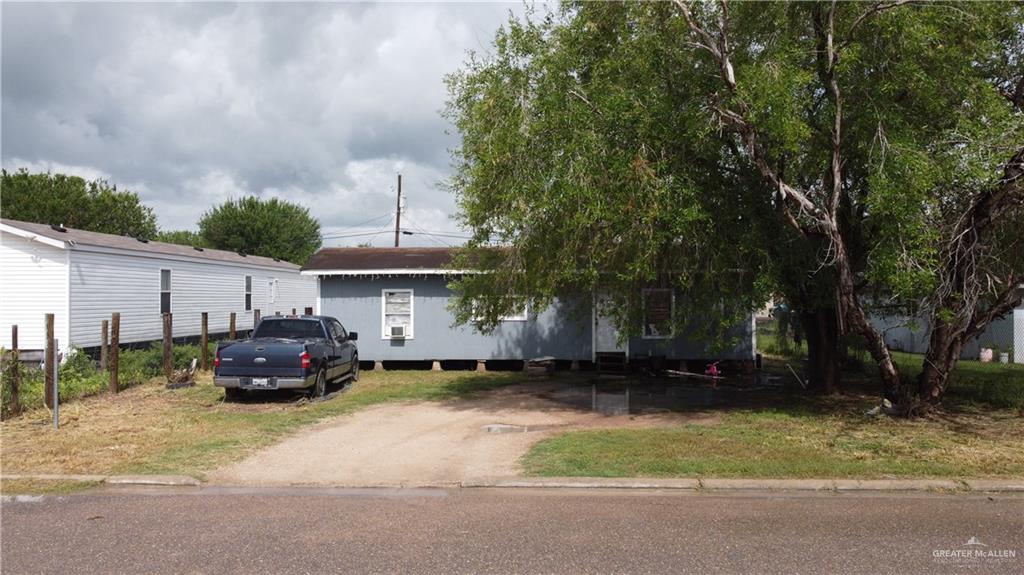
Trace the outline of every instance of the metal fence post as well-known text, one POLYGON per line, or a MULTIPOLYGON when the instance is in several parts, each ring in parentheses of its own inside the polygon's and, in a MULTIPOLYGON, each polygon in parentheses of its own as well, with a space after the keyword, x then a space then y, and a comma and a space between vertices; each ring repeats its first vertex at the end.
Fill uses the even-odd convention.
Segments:
MULTIPOLYGON (((59 365, 60 361, 58 352, 54 355, 57 355, 58 359, 54 361, 52 366, 48 366, 52 371, 53 391, 52 389, 53 405, 53 425, 54 429, 59 429, 59 365)), ((57 351, 59 349, 59 340, 54 339, 54 347, 57 351)))
POLYGON ((52 392, 54 383, 51 368, 54 362, 56 354, 54 347, 54 314, 45 314, 45 339, 44 363, 46 367, 44 375, 44 403, 49 408, 53 409, 53 401, 52 392))
POLYGON ((201 317, 201 370, 206 372, 209 368, 208 335, 208 312, 202 312, 201 317))
POLYGON ((111 392, 116 394, 119 390, 119 348, 120 326, 120 314, 116 312, 112 314, 111 323, 111 337, 109 355, 109 387, 111 392))

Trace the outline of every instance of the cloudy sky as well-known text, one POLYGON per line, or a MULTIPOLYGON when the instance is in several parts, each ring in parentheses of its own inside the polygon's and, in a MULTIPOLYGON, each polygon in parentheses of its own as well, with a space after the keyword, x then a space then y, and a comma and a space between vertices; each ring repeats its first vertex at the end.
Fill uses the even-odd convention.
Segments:
MULTIPOLYGON (((495 31, 522 3, 393 4, 2 4, 2 167, 71 173, 90 178, 102 177, 139 194, 155 211, 163 229, 195 229, 198 217, 212 205, 245 195, 274 196, 303 204, 321 221, 325 236, 386 228, 394 210, 396 173, 401 172, 408 207, 403 219, 409 230, 454 231, 454 200, 438 186, 450 171, 448 149, 459 143, 439 113, 446 98, 443 75, 459 68, 469 50, 486 51, 495 31)), ((402 238, 410 246, 461 241, 453 238, 432 239, 421 234, 402 238)), ((324 245, 353 245, 374 236, 326 239, 324 245)), ((374 245, 389 245, 394 233, 373 237, 374 245)))

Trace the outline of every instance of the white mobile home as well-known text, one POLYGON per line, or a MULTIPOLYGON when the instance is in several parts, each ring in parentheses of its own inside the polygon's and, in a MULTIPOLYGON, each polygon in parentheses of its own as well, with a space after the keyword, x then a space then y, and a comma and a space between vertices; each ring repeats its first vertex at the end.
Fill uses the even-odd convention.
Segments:
POLYGON ((300 275, 299 266, 274 259, 219 250, 205 249, 5 219, 0 220, 0 346, 11 347, 11 325, 18 325, 19 349, 38 350, 45 346, 45 313, 55 314, 55 335, 62 347, 91 348, 100 345, 102 320, 120 312, 120 343, 127 344, 157 340, 162 337, 162 313, 172 312, 175 338, 200 335, 202 313, 207 311, 210 334, 228 332, 230 313, 236 312, 236 330, 252 329, 254 309, 265 315, 305 310, 316 305, 316 279, 300 275))

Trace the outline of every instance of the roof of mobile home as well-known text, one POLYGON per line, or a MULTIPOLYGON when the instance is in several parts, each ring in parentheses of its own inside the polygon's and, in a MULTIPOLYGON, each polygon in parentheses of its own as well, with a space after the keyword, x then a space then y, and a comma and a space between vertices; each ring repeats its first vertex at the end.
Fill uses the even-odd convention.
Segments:
POLYGON ((36 223, 25 222, 3 218, 0 222, 0 230, 20 236, 38 240, 64 249, 78 245, 137 252, 141 255, 148 254, 192 258, 221 263, 241 264, 284 269, 297 271, 300 267, 292 263, 261 256, 245 255, 229 251, 206 248, 196 248, 189 246, 153 241, 144 241, 132 237, 101 233, 36 223))
POLYGON ((456 249, 437 247, 380 248, 357 247, 355 248, 324 248, 315 253, 303 268, 303 274, 310 275, 377 275, 400 274, 450 274, 459 272, 445 268, 452 262, 456 249))

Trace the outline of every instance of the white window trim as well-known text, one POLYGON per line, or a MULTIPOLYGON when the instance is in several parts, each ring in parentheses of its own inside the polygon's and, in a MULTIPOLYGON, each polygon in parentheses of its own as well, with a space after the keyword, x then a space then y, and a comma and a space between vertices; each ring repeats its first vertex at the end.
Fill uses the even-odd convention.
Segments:
POLYGON ((529 302, 528 298, 521 296, 512 296, 515 298, 524 300, 521 314, 505 315, 499 316, 499 321, 504 322, 527 322, 530 316, 529 311, 529 302))
MULTIPOLYGON (((522 322, 529 321, 530 316, 529 301, 527 297, 522 297, 523 301, 523 310, 520 314, 499 316, 498 321, 501 322, 522 322)), ((473 320, 478 322, 482 320, 482 317, 474 313, 473 320)))
POLYGON ((676 294, 674 289, 668 288, 646 288, 642 290, 642 301, 643 307, 642 311, 644 324, 642 326, 641 335, 641 339, 648 340, 663 340, 675 338, 675 324, 674 320, 675 316, 676 294), (669 333, 664 335, 648 335, 646 332, 647 328, 646 321, 646 302, 648 293, 654 291, 663 291, 667 289, 670 293, 671 298, 670 309, 670 314, 671 320, 669 333))
POLYGON ((254 296, 252 286, 254 280, 252 275, 243 275, 243 311, 250 312, 252 311, 254 302, 254 296), (248 306, 246 306, 245 297, 248 296, 248 306))
POLYGON ((168 311, 165 313, 173 313, 173 272, 171 268, 159 268, 159 275, 160 299, 158 305, 161 316, 164 313, 162 304, 163 294, 166 293, 169 295, 169 300, 168 311), (164 271, 168 272, 168 289, 164 291, 162 279, 164 271))
POLYGON ((400 338, 406 340, 410 340, 414 339, 415 330, 414 309, 414 290, 411 288, 397 288, 393 289, 381 289, 381 330, 382 340, 390 340, 399 338, 392 338, 388 332, 386 324, 386 292, 405 292, 409 293, 410 316, 408 333, 405 338, 400 338))
POLYGON ((529 320, 529 302, 524 302, 521 314, 500 316, 498 321, 505 322, 524 322, 529 320))
POLYGON ((272 306, 277 303, 278 297, 278 279, 274 277, 267 278, 268 298, 268 305, 272 306))

